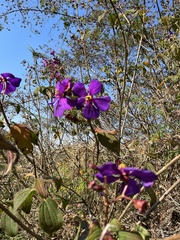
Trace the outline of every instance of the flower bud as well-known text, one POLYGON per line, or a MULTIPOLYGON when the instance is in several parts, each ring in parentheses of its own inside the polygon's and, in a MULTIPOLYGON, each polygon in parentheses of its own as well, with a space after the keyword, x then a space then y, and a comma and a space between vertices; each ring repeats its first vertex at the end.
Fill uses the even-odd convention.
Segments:
POLYGON ((98 192, 102 192, 104 189, 102 185, 97 185, 95 181, 94 180, 90 182, 88 186, 89 189, 92 189, 98 192))
POLYGON ((148 202, 144 200, 142 200, 136 199, 138 200, 134 200, 134 207, 139 210, 140 213, 143 213, 147 210, 148 206, 148 202))
POLYGON ((91 163, 89 164, 89 168, 96 170, 97 170, 97 166, 91 163))
POLYGON ((39 195, 40 196, 43 198, 47 198, 48 194, 46 189, 44 179, 40 178, 36 178, 35 181, 35 187, 36 191, 39 195))

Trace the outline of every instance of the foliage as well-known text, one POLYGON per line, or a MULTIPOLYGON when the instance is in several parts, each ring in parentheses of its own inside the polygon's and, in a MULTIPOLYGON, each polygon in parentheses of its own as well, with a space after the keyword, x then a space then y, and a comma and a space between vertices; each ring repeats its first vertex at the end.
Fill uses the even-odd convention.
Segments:
MULTIPOLYGON (((179 10, 174 1, 103 1, 43 1, 30 3, 29 1, 7 1, 0 16, 3 28, 9 28, 8 21, 22 20, 22 26, 27 27, 31 25, 34 32, 39 33, 38 26, 43 25, 49 19, 54 21, 53 27, 57 32, 57 38, 62 40, 64 48, 57 51, 41 46, 39 51, 30 48, 34 62, 31 66, 25 59, 27 74, 23 85, 20 79, 9 73, 0 74, 0 109, 2 115, 0 119, 0 145, 2 168, 0 190, 1 227, 5 235, 13 236, 19 233, 16 238, 55 239, 142 239, 147 239, 161 237, 159 223, 163 221, 161 216, 172 209, 178 214, 178 194, 175 190, 179 183, 178 174, 179 148, 179 107, 180 97, 179 92, 180 64, 179 35, 180 29, 179 10), (140 181, 145 188, 138 189, 140 181), (129 187, 133 195, 128 195, 129 187), (8 169, 4 170, 7 163, 8 169), (8 223, 13 228, 8 228, 8 223), (133 204, 135 208, 129 208, 133 204), (165 203, 162 202, 166 196, 165 203), (158 180, 154 183, 158 175, 158 180)), ((177 232, 172 215, 168 236, 177 232)))

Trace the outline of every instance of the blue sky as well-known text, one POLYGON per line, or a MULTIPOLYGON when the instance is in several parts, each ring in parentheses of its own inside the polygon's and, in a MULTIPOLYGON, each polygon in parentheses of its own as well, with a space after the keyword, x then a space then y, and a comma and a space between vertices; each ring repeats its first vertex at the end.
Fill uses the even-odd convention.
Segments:
POLYGON ((28 62, 32 62, 32 55, 29 49, 31 47, 34 49, 38 48, 41 45, 46 44, 51 47, 55 50, 58 50, 56 45, 59 32, 54 31, 50 31, 52 24, 56 20, 54 19, 48 21, 42 29, 38 29, 42 32, 39 34, 34 34, 29 27, 25 28, 21 27, 18 21, 13 24, 10 24, 10 32, 5 27, 0 33, 0 51, 1 55, 0 60, 0 73, 9 72, 15 75, 15 76, 23 78, 26 72, 25 67, 23 67, 21 63, 25 58, 28 62), (53 38, 55 39, 53 42, 49 43, 49 40, 53 38))

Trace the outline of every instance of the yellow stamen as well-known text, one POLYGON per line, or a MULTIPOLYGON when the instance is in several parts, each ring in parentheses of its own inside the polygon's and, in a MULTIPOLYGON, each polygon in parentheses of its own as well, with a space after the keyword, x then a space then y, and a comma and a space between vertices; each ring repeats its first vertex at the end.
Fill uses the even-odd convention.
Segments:
POLYGON ((85 98, 86 102, 87 101, 92 99, 92 96, 91 95, 87 95, 85 98))
POLYGON ((123 163, 122 163, 117 167, 120 168, 126 168, 126 165, 123 163))

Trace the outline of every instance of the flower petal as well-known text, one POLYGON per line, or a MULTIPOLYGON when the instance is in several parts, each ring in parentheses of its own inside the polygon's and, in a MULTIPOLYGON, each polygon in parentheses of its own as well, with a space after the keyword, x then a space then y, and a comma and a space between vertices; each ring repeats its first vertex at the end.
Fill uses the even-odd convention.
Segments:
POLYGON ((55 104, 54 107, 54 116, 58 117, 62 117, 65 110, 69 110, 73 108, 71 107, 73 107, 71 102, 70 99, 64 98, 60 98, 62 99, 58 99, 55 104))
POLYGON ((61 94, 63 94, 66 90, 68 87, 70 83, 70 79, 65 79, 60 82, 60 80, 56 85, 56 87, 55 87, 57 91, 61 94))
POLYGON ((48 61, 46 59, 42 59, 43 65, 44 67, 48 66, 48 61))
POLYGON ((100 113, 99 109, 94 106, 90 104, 91 105, 86 106, 84 110, 83 114, 86 119, 93 119, 98 118, 100 113))
POLYGON ((2 73, 1 75, 0 73, 1 76, 7 78, 5 77, 15 78, 15 76, 13 74, 9 73, 2 73))
POLYGON ((79 97, 85 97, 87 94, 85 87, 83 83, 81 83, 79 82, 75 84, 73 90, 74 95, 75 95, 79 97))
POLYGON ((137 178, 142 181, 143 186, 145 187, 149 187, 153 185, 155 180, 157 179, 157 175, 152 172, 153 171, 145 170, 141 170, 136 168, 132 168, 133 167, 129 168, 125 168, 123 169, 128 175, 133 176, 137 178))
POLYGON ((76 108, 78 109, 82 109, 82 107, 83 107, 85 102, 85 98, 83 97, 81 97, 77 99, 76 102, 76 108))
POLYGON ((7 82, 6 81, 6 85, 5 94, 8 94, 15 91, 16 89, 16 87, 11 84, 7 82))
POLYGON ((105 182, 105 178, 106 176, 106 180, 107 184, 113 183, 114 182, 120 179, 118 178, 120 177, 116 177, 111 175, 104 175, 100 173, 96 173, 98 174, 95 174, 95 176, 100 182, 104 183, 105 182))
POLYGON ((20 78, 9 78, 8 81, 15 87, 19 87, 21 80, 20 78))
POLYGON ((102 83, 97 80, 92 80, 89 87, 89 91, 90 95, 94 95, 100 93, 102 90, 102 83))
POLYGON ((108 110, 110 106, 110 102, 111 100, 109 96, 105 96, 107 97, 95 98, 94 97, 93 101, 96 106, 97 107, 101 110, 103 111, 107 111, 108 110))
POLYGON ((127 183, 123 182, 121 186, 120 191, 122 193, 125 187, 128 186, 124 194, 127 196, 136 194, 140 192, 140 187, 138 183, 138 182, 133 179, 129 178, 127 183))
POLYGON ((97 166, 96 169, 100 172, 94 175, 98 178, 96 179, 98 179, 102 182, 104 182, 104 177, 108 178, 106 180, 108 184, 109 184, 118 180, 119 178, 120 180, 120 173, 115 163, 109 162, 107 163, 106 163, 100 166, 97 166))
POLYGON ((120 174, 121 174, 119 170, 118 169, 116 164, 112 162, 107 162, 109 163, 106 163, 100 166, 97 166, 96 168, 101 174, 106 175, 119 175, 119 179, 120 178, 120 174))

